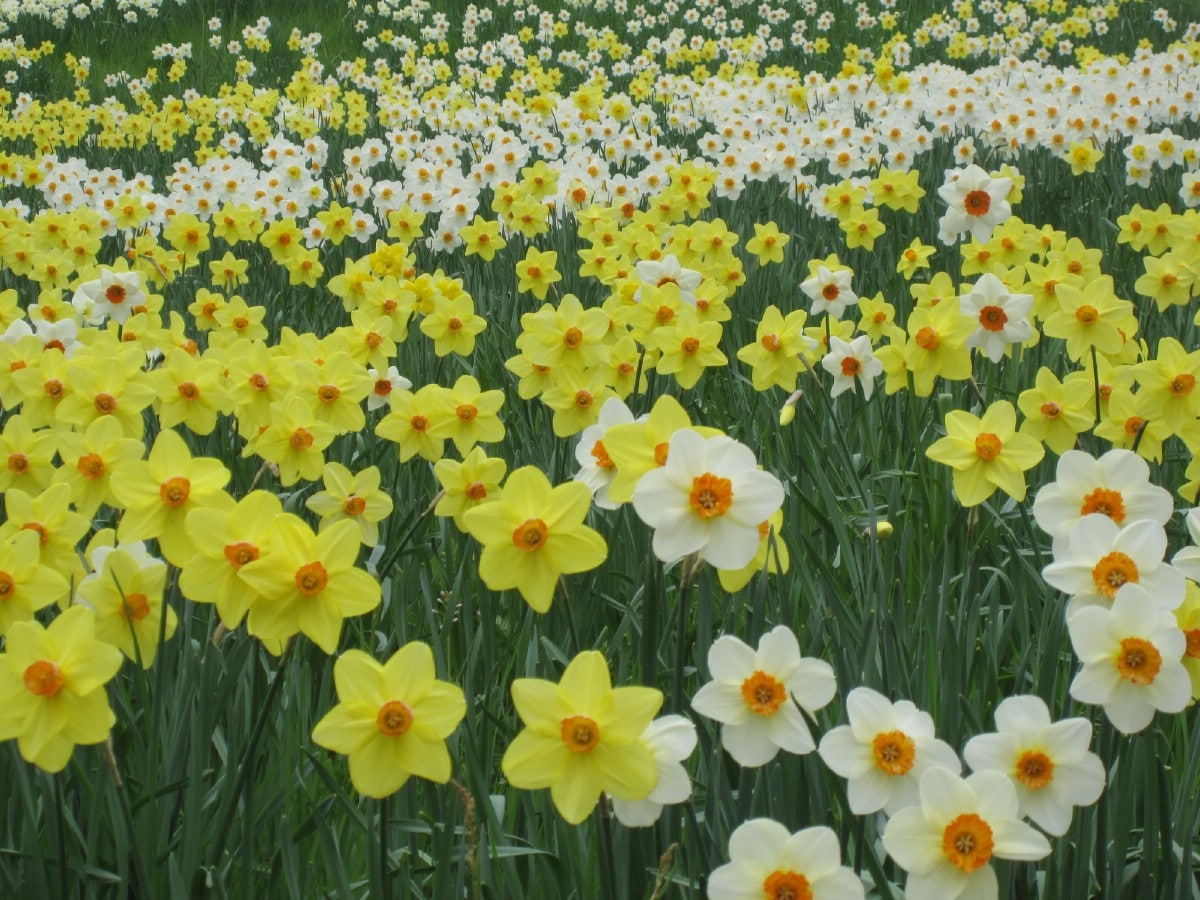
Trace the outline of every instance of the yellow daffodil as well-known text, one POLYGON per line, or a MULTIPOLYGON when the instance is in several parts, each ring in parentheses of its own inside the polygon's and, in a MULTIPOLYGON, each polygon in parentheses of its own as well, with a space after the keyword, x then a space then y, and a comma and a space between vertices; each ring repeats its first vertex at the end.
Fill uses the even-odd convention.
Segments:
POLYGON ((334 665, 334 679, 339 703, 314 726, 313 741, 324 748, 348 756, 351 781, 357 791, 369 797, 384 798, 399 790, 411 775, 442 784, 450 780, 451 760, 445 742, 467 713, 463 691, 455 684, 437 680, 432 651, 426 643, 411 642, 402 647, 383 665, 360 650, 347 650, 334 665))
POLYGON ((607 662, 598 651, 585 651, 576 656, 565 670, 560 683, 524 677, 513 682, 512 694, 516 708, 525 726, 506 750, 500 767, 511 785, 526 790, 549 788, 556 808, 566 821, 575 825, 587 818, 604 793, 622 800, 644 800, 654 788, 658 777, 655 756, 640 736, 662 705, 662 693, 652 688, 633 686, 612 688, 607 662))

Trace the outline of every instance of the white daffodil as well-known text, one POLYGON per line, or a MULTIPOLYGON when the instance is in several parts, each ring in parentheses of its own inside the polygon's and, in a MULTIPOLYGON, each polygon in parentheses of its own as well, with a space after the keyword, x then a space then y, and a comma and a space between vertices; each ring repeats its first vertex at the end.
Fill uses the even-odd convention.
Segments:
POLYGON ((654 788, 644 800, 625 800, 613 797, 613 812, 625 827, 647 827, 657 822, 665 805, 685 802, 691 796, 691 781, 682 763, 692 754, 697 742, 696 728, 692 722, 680 715, 669 715, 652 720, 642 732, 641 739, 650 749, 657 763, 658 779, 654 788))
POLYGON ((1127 450, 1113 448, 1097 459, 1082 451, 1069 449, 1057 462, 1056 479, 1039 490, 1034 500, 1032 511, 1037 524, 1055 539, 1056 556, 1060 554, 1059 543, 1064 543, 1071 528, 1081 517, 1095 513, 1106 515, 1119 527, 1140 520, 1148 520, 1164 527, 1171 515, 1174 505, 1169 491, 1150 483, 1150 468, 1142 456, 1127 450))
POLYGON ((1090 720, 1078 717, 1052 723, 1046 703, 1038 696, 1025 695, 1006 698, 995 710, 996 732, 973 737, 964 747, 964 758, 973 771, 996 771, 1008 778, 1016 789, 1021 815, 1027 816, 1050 835, 1061 836, 1068 830, 1074 807, 1091 805, 1100 797, 1106 781, 1105 769, 1099 757, 1088 750, 1093 730, 1090 720))
POLYGON ((919 784, 920 805, 904 808, 888 821, 883 837, 883 848, 908 875, 905 891, 906 900, 954 900, 963 896, 976 900, 998 897, 998 883, 991 859, 1033 861, 1047 856, 1051 849, 1046 837, 1018 819, 1019 805, 1014 787, 1006 777, 991 771, 979 772, 965 779, 947 769, 935 767, 925 772, 919 784))
POLYGON ((132 315, 133 309, 146 303, 146 296, 143 289, 141 274, 135 271, 117 271, 102 268, 99 278, 80 285, 72 298, 72 305, 91 322, 99 323, 109 319, 122 325, 132 315))
POLYGON ((1095 606, 1081 609, 1067 620, 1072 647, 1084 665, 1070 685, 1070 693, 1077 701, 1103 706, 1105 713, 1116 728, 1124 734, 1139 732, 1150 723, 1156 710, 1169 713, 1180 712, 1191 699, 1191 680, 1182 662, 1188 644, 1174 615, 1162 607, 1143 585, 1127 584, 1118 591, 1111 607, 1095 606))
POLYGON ((1092 512, 1082 518, 1068 530, 1063 550, 1062 543, 1056 548, 1055 561, 1044 568, 1042 577, 1052 586, 1072 596, 1066 610, 1068 618, 1085 607, 1111 604, 1119 590, 1126 584, 1142 585, 1149 593, 1152 608, 1173 610, 1183 601, 1184 579, 1182 574, 1163 560, 1167 547, 1167 536, 1162 526, 1150 520, 1134 521, 1122 528, 1106 515, 1092 512))
POLYGON ((737 638, 729 635, 722 636, 710 647, 707 660, 712 680, 701 687, 693 699, 692 706, 698 713, 722 723, 721 738, 723 746, 741 766, 760 767, 774 759, 780 749, 802 755, 815 750, 815 742, 801 712, 801 707, 810 714, 830 703, 836 691, 836 680, 832 667, 822 660, 802 657, 796 635, 785 626, 780 625, 761 637, 756 651, 737 638))
POLYGON ((960 310, 977 321, 977 328, 965 341, 965 346, 978 348, 993 362, 999 362, 1010 344, 1022 344, 1033 336, 1034 328, 1027 318, 1033 306, 1033 295, 1010 293, 1008 286, 993 274, 988 273, 981 276, 969 293, 960 298, 960 310))
POLYGON ((592 491, 594 505, 604 509, 616 509, 620 504, 613 502, 609 496, 609 487, 616 474, 616 468, 604 447, 603 438, 608 429, 615 425, 635 422, 633 414, 621 399, 610 396, 601 408, 597 422, 584 429, 575 450, 576 459, 581 468, 574 476, 574 480, 583 482, 592 491))
POLYGON ((934 737, 933 718, 905 699, 894 703, 872 689, 859 687, 849 692, 846 702, 849 724, 831 729, 822 739, 818 751, 825 764, 838 775, 848 779, 848 798, 851 810, 855 815, 867 815, 881 810, 889 816, 918 801, 918 786, 921 775, 932 766, 940 766, 956 773, 961 770, 961 763, 951 746, 934 737))
POLYGON ((859 299, 850 286, 853 273, 848 269, 831 270, 824 266, 819 266, 815 274, 801 283, 800 287, 803 293, 812 300, 812 314, 825 312, 835 319, 840 319, 847 306, 857 304, 859 299))
POLYGON ((781 507, 785 491, 776 477, 759 469, 752 449, 724 435, 705 438, 694 431, 685 429, 676 431, 669 440, 666 464, 647 472, 638 482, 631 501, 641 519, 655 529, 652 546, 657 558, 671 563, 694 552, 719 569, 739 569, 753 559, 760 545, 759 525, 781 507))
POLYGON ((828 339, 829 351, 821 361, 822 368, 834 376, 831 394, 835 398, 845 391, 853 388, 856 381, 862 384, 864 397, 869 400, 873 391, 874 381, 883 371, 883 364, 873 355, 870 339, 867 335, 859 335, 849 342, 832 335, 828 339))
MULTIPOLYGON (((673 254, 667 254, 658 260, 645 260, 635 263, 635 271, 640 282, 660 287, 672 283, 679 287, 680 298, 686 303, 692 306, 697 305, 695 292, 704 278, 700 272, 682 267, 677 257, 673 254)), ((634 299, 639 299, 637 294, 634 299)))
POLYGON ((944 185, 938 189, 938 195, 949 206, 939 222, 939 240, 945 244, 954 244, 963 233, 969 233, 976 242, 985 243, 990 239, 994 227, 1008 219, 1011 214, 1011 207, 1006 198, 1012 187, 1012 178, 994 178, 977 165, 971 165, 961 169, 946 171, 944 185))
POLYGON ((708 878, 707 895, 711 900, 762 900, 766 898, 810 898, 814 900, 862 900, 865 895, 864 885, 852 869, 840 865, 841 849, 833 829, 822 826, 811 827, 792 834, 781 824, 771 819, 757 817, 742 824, 730 835, 729 847, 730 862, 715 869, 708 878))

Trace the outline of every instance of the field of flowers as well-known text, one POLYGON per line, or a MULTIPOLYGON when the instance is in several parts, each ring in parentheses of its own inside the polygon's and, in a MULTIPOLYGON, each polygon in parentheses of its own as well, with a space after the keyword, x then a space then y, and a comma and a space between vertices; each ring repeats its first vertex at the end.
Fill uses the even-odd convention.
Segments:
POLYGON ((0 897, 662 898, 1200 898, 1200 27, 1190 0, 1069 4, 1063 0, 666 0, 472 4, 351 0, 308 15, 282 0, 0 0, 0 897))

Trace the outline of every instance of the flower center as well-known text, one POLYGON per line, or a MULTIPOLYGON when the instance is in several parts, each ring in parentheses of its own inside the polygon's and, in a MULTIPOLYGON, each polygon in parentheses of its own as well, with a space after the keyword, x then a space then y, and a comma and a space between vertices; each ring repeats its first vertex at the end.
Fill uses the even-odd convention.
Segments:
POLYGON ((331 403, 339 399, 341 392, 339 388, 333 385, 321 385, 318 389, 318 397, 322 402, 331 403))
POLYGON ((407 732, 413 723, 413 716, 410 708, 401 701, 392 700, 386 702, 379 710, 376 721, 378 730, 381 734, 392 737, 400 736, 407 732))
POLYGON ((821 289, 822 297, 828 302, 833 302, 838 297, 840 292, 838 286, 835 284, 831 283, 826 285, 821 289))
POLYGON ((150 609, 147 597, 141 593, 127 593, 124 598, 124 608, 122 612, 127 621, 134 622, 138 622, 145 618, 149 613, 150 609))
POLYGON ((1078 307, 1075 313, 1076 320, 1083 325, 1092 325, 1099 317, 1098 310, 1092 306, 1085 304, 1078 307))
POLYGON ((63 384, 60 380, 52 379, 45 382, 43 388, 45 395, 53 400, 61 399, 65 389, 63 384))
POLYGON ((960 815, 947 824, 943 833, 942 850, 945 857, 962 871, 968 873, 976 871, 988 862, 994 849, 993 834, 987 822, 974 813, 960 815))
POLYGON ((858 375, 861 369, 861 362, 857 359, 853 357, 846 357, 841 360, 841 372, 844 377, 854 377, 858 375))
POLYGON ((656 321, 660 324, 666 324, 670 322, 674 316, 674 310, 667 306, 661 306, 656 313, 656 321))
POLYGON ((113 305, 117 305, 125 301, 126 297, 126 293, 125 288, 119 285, 111 285, 106 289, 105 294, 107 302, 113 305))
POLYGON ((1184 630, 1186 642, 1185 657, 1191 659, 1200 659, 1200 628, 1193 628, 1184 630))
POLYGON ((584 390, 578 390, 575 395, 574 400, 576 408, 586 409, 592 406, 594 398, 590 391, 584 390))
POLYGON ((54 662, 47 660, 37 660, 26 668, 23 675, 23 682, 26 689, 34 695, 50 698, 57 696, 65 685, 65 680, 60 669, 54 662))
POLYGON ((782 344, 780 339, 776 334, 772 333, 763 336, 760 341, 761 346, 769 352, 773 352, 779 350, 782 344))
POLYGON ((105 466, 102 458, 93 452, 80 457, 77 463, 77 469, 83 477, 92 480, 98 479, 105 474, 105 466))
POLYGON ((582 331, 576 327, 571 327, 563 334, 563 344, 570 349, 575 349, 582 343, 583 337, 582 331))
POLYGON ((689 498, 689 504, 696 514, 706 519, 724 515, 732 504, 733 493, 730 479, 724 478, 708 472, 694 478, 689 498))
POLYGON ((876 764, 882 770, 890 775, 905 775, 913 768, 915 761, 915 743, 906 733, 897 730, 877 734, 873 740, 873 752, 876 764))
POLYGON ((1118 491, 1101 488, 1097 488, 1084 497, 1080 510, 1081 517, 1092 513, 1102 513, 1118 524, 1125 520, 1126 514, 1122 494, 1118 491))
POLYGON ((1039 751, 1025 751, 1019 757, 1015 766, 1015 777, 1024 786, 1032 790, 1038 790, 1044 788, 1051 782, 1055 766, 1051 759, 1045 754, 1039 751))
POLYGON ((934 351, 939 345, 940 341, 937 333, 935 329, 929 326, 923 326, 916 334, 914 340, 920 348, 926 351, 934 351))
POLYGON ((985 461, 991 461, 997 458, 1002 449, 1002 444, 998 436, 993 433, 980 433, 975 440, 975 447, 978 458, 985 461))
POLYGON ((595 461, 596 466, 602 468, 614 468, 615 465, 609 456, 602 440, 598 440, 594 444, 591 450, 591 454, 595 461))
POLYGON ((349 516, 356 516, 360 515, 364 512, 366 504, 364 499, 355 495, 347 498, 343 505, 343 511, 349 516))
POLYGON ((14 594, 16 585, 12 576, 6 572, 0 571, 0 602, 6 601, 14 594))
POLYGON ((984 307, 980 310, 979 320, 982 327, 986 330, 994 332, 1002 331, 1007 323, 1008 319, 1007 315, 1003 308, 993 305, 984 307))
POLYGON ((1143 638, 1129 637, 1122 640, 1116 658, 1116 667, 1122 678, 1140 686, 1146 686, 1152 684, 1161 669, 1162 663, 1161 655, 1155 646, 1143 638))
POLYGON ((548 537, 548 528, 542 519, 532 518, 524 521, 513 531, 513 544, 520 550, 527 552, 533 552, 539 550, 545 543, 548 537))
POLYGON ((987 214, 990 208, 991 202, 990 195, 985 191, 979 190, 975 190, 968 193, 964 199, 964 206, 965 210, 969 215, 978 217, 987 214))
POLYGON ((267 377, 261 373, 254 373, 249 377, 248 382, 253 389, 261 391, 267 389, 269 385, 269 381, 267 377))
POLYGON ((312 435, 306 428, 296 428, 293 432, 290 438, 290 444, 296 450, 300 451, 305 450, 312 446, 314 440, 312 435))
POLYGON ((691 355, 696 353, 700 347, 700 341, 694 337, 688 337, 683 340, 681 344, 681 350, 686 354, 691 355))
POLYGON ((160 485, 160 498, 165 505, 175 508, 182 506, 188 499, 190 492, 190 481, 186 478, 178 476, 169 479, 160 485))
POLYGON ((111 414, 116 410, 117 406, 116 398, 107 393, 97 393, 94 398, 94 406, 98 413, 103 414, 111 414))
POLYGON ((7 468, 12 472, 16 474, 21 474, 26 472, 30 466, 26 455, 18 452, 9 455, 7 461, 7 468))
POLYGON ((417 432, 424 432, 428 426, 428 422, 425 416, 417 415, 410 418, 410 425, 412 429, 417 432))
POLYGON ((259 550, 254 544, 247 542, 238 542, 224 546, 224 555, 229 564, 236 568, 240 567, 259 558, 259 550))
POLYGON ((1188 396, 1194 390, 1196 379, 1190 374, 1184 373, 1175 377, 1171 383, 1171 391, 1175 396, 1184 397, 1188 396))
POLYGON ((787 690, 784 684, 773 676, 760 670, 756 670, 742 682, 741 691, 746 706, 753 712, 762 716, 770 716, 776 713, 778 709, 787 699, 787 690))
POLYGON ((654 447, 654 456, 656 465, 660 467, 665 465, 668 458, 669 446, 669 442, 661 442, 654 447))
POLYGON ((452 317, 448 319, 447 326, 450 331, 457 332, 461 330, 463 326, 462 320, 456 317, 452 317))
POLYGON ((764 900, 812 900, 814 894, 806 877, 802 874, 787 870, 776 870, 768 875, 763 884, 763 890, 764 900))
POLYGON ((477 481, 473 481, 467 487, 465 491, 466 496, 471 500, 477 502, 486 498, 487 494, 487 488, 484 483, 477 481))
POLYGON ((567 717, 561 720, 560 727, 561 738, 571 752, 578 753, 587 753, 594 749, 600 741, 600 731, 596 721, 586 716, 577 715, 567 717))
POLYGON ((1061 414, 1061 405, 1053 400, 1042 404, 1040 408, 1041 413, 1045 418, 1055 419, 1061 414))
POLYGON ((30 530, 39 535, 39 544, 44 545, 48 543, 49 539, 49 534, 45 526, 41 522, 30 521, 21 526, 22 530, 30 530))
POLYGON ((463 403, 456 407, 456 415, 459 420, 465 423, 472 422, 477 415, 477 407, 472 404, 463 403))
POLYGON ((296 587, 303 596, 311 597, 317 595, 324 590, 328 582, 328 575, 323 565, 318 560, 299 567, 295 575, 294 580, 296 587))
POLYGON ((1100 593, 1111 600, 1125 583, 1139 583, 1139 570, 1133 559, 1119 551, 1112 551, 1100 559, 1093 568, 1092 575, 1095 586, 1100 593))
POLYGON ((1138 416, 1131 416, 1126 420, 1124 428, 1127 435, 1134 438, 1142 430, 1146 423, 1145 418, 1138 416))

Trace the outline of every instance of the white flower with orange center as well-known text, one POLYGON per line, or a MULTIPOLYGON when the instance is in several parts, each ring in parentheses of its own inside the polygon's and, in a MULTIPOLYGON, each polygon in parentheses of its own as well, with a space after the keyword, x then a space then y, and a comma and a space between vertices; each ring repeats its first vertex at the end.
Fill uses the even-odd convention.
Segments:
POLYGON ((638 482, 631 499, 641 519, 655 529, 652 546, 657 558, 671 563, 694 552, 719 569, 740 569, 755 556, 760 542, 758 526, 782 506, 784 491, 777 477, 758 469, 753 450, 727 436, 704 437, 692 430, 677 430, 669 441, 665 464, 646 473, 638 482))
POLYGON ((722 636, 710 647, 707 660, 712 680, 701 687, 692 700, 692 707, 700 714, 724 724, 721 733, 722 744, 736 762, 745 767, 757 767, 770 762, 780 750, 804 755, 816 748, 801 709, 811 714, 829 704, 836 691, 836 681, 832 666, 821 660, 802 657, 796 635, 785 626, 780 625, 761 637, 756 651, 737 638, 729 635, 722 636))
POLYGON ((841 851, 835 831, 825 826, 809 827, 791 835, 783 824, 767 818, 756 818, 743 823, 731 835, 729 841, 730 862, 715 869, 708 878, 707 895, 710 900, 861 900, 865 895, 864 885, 851 869, 840 865, 841 851))
POLYGON ((939 240, 946 245, 955 243, 963 233, 969 233, 976 242, 985 243, 990 239, 994 227, 1008 219, 1011 214, 1011 206, 1006 199, 1012 187, 1012 178, 995 178, 974 164, 961 169, 947 171, 944 184, 938 191, 938 195, 949 206, 939 222, 939 240))
POLYGON ((960 897, 991 898, 998 897, 998 881, 990 861, 997 859, 1028 861, 1044 858, 1051 850, 1048 839, 1018 819, 1019 806, 1015 790, 1007 777, 991 771, 980 772, 964 779, 950 770, 933 766, 922 776, 919 786, 920 804, 902 809, 886 823, 882 845, 895 862, 909 873, 904 893, 908 900, 955 900, 960 897))
POLYGON ((801 283, 800 287, 803 293, 812 300, 812 315, 825 312, 835 319, 839 319, 847 307, 858 303, 859 298, 851 288, 852 271, 848 269, 831 270, 824 266, 819 266, 815 274, 801 283))
POLYGON ((1134 521, 1122 528, 1107 515, 1096 512, 1082 517, 1067 533, 1064 549, 1061 542, 1056 546, 1055 561, 1043 569, 1043 578, 1052 586, 1072 596, 1065 611, 1069 618, 1084 607, 1111 604, 1119 590, 1126 584, 1142 585, 1150 594, 1152 609, 1173 610, 1183 601, 1184 579, 1182 574, 1163 560, 1167 547, 1167 536, 1161 525, 1149 520, 1134 521))
POLYGON ((1026 816, 1049 834, 1060 837, 1068 830, 1075 806, 1091 805, 1100 797, 1106 781, 1105 768, 1099 757, 1088 749, 1092 736, 1092 723, 1086 718, 1074 718, 1052 723, 1046 703, 1038 696, 1024 695, 1004 699, 995 710, 997 732, 973 737, 964 747, 964 758, 974 771, 995 771, 1007 777, 1016 789, 1021 815, 1026 816))
POLYGON ((72 298, 72 305, 84 315, 90 324, 99 324, 108 319, 123 325, 133 313, 135 308, 146 304, 147 299, 142 286, 142 276, 136 271, 117 271, 102 268, 99 278, 79 286, 72 298))
POLYGON ((977 322, 976 329, 964 342, 967 347, 977 347, 993 362, 999 362, 1010 344, 1022 344, 1033 337, 1034 328, 1027 318, 1033 306, 1033 295, 1010 293, 1008 286, 995 275, 988 273, 981 276, 969 292, 960 298, 960 310, 977 322))
POLYGON ((1156 710, 1171 713, 1180 712, 1191 699, 1190 677, 1181 662, 1188 648, 1187 639, 1173 614, 1158 604, 1157 599, 1142 585, 1128 584, 1120 589, 1111 607, 1086 607, 1067 619, 1072 646, 1084 665, 1070 685, 1070 695, 1079 701, 1103 706, 1105 713, 1116 728, 1126 734, 1142 731, 1150 722, 1156 710))
POLYGON ((633 414, 622 400, 616 397, 609 397, 600 409, 598 421, 584 429, 575 450, 575 455, 580 468, 573 479, 582 482, 592 491, 594 505, 603 509, 615 509, 620 505, 609 498, 609 487, 616 475, 616 467, 605 446, 603 438, 608 429, 615 425, 634 422, 633 414))
POLYGON ((932 766, 940 766, 957 773, 961 770, 961 763, 951 746, 935 738, 933 718, 905 699, 894 703, 870 688, 860 687, 850 691, 846 701, 849 724, 831 729, 822 739, 818 751, 825 764, 838 775, 848 779, 847 791, 851 811, 858 816, 881 811, 889 815, 918 802, 918 786, 921 775, 932 766))
POLYGON ((1059 458, 1056 471, 1056 480, 1040 489, 1035 497, 1032 509, 1037 524, 1055 539, 1055 556, 1064 551, 1070 528, 1084 516, 1096 513, 1105 515, 1120 527, 1139 520, 1148 520, 1165 527, 1175 506, 1168 491, 1150 483, 1150 467, 1141 456, 1129 450, 1112 449, 1097 459, 1082 451, 1070 449, 1059 458))
POLYGON ((861 335, 848 342, 830 334, 828 339, 829 351, 821 361, 822 368, 834 376, 831 396, 836 397, 845 391, 852 389, 856 381, 862 385, 864 399, 870 399, 873 391, 874 381, 883 371, 883 364, 873 355, 870 339, 867 335, 861 335))

